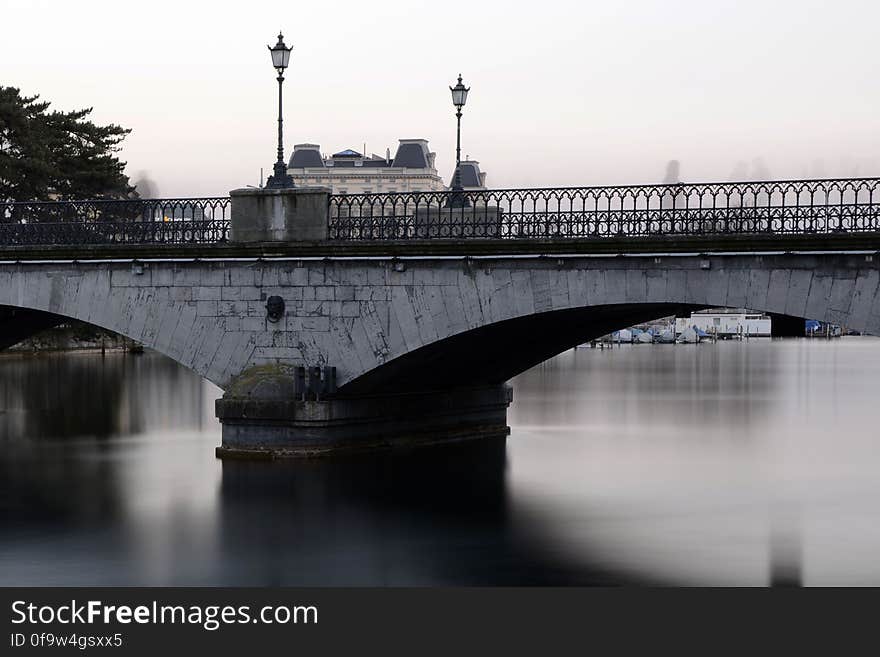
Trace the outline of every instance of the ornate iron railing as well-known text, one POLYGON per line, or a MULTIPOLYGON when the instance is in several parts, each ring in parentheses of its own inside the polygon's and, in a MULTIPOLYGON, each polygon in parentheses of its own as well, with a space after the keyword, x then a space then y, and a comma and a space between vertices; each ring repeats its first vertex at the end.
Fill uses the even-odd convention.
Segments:
POLYGON ((623 186, 521 189, 373 194, 331 195, 329 203, 329 237, 334 240, 388 240, 502 238, 608 238, 753 234, 824 234, 880 231, 880 178, 623 186))
POLYGON ((0 246, 144 244, 208 244, 226 241, 228 234, 230 198, 226 197, 203 198, 100 200, 43 202, 0 202, 0 246))
MULTIPOLYGON (((499 238, 609 238, 720 235, 796 235, 880 232, 880 178, 853 179, 525 189, 337 195, 329 196, 329 239, 346 241, 499 238)), ((105 200, 47 202, 0 202, 0 246, 148 244, 214 244, 228 239, 231 201, 227 196, 206 198, 105 200)))

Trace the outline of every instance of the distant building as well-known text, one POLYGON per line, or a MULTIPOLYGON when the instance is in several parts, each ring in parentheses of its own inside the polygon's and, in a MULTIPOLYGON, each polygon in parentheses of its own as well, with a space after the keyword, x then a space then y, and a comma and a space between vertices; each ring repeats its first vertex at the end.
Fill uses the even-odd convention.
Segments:
POLYGON ((680 333, 688 328, 697 328, 707 333, 723 338, 747 336, 754 337, 770 337, 772 333, 772 321, 770 317, 762 313, 745 309, 718 308, 699 311, 692 313, 689 318, 676 318, 676 333, 680 333))
MULTIPOLYGON (((349 148, 328 157, 322 156, 319 145, 310 143, 296 144, 288 166, 288 171, 297 185, 330 187, 334 194, 380 193, 426 191, 443 191, 451 188, 454 180, 454 172, 447 186, 440 177, 435 166, 435 153, 428 151, 428 141, 423 139, 401 139, 394 157, 390 157, 390 150, 383 156, 373 154, 369 156, 349 148)), ((480 170, 479 161, 467 159, 461 162, 461 183, 464 190, 473 191, 486 189, 486 173, 480 170)))
POLYGON ((445 190, 446 186, 435 168, 435 153, 429 152, 427 139, 401 139, 393 160, 387 150, 385 157, 373 154, 369 156, 350 149, 323 158, 318 144, 296 144, 287 169, 297 185, 308 186, 325 186, 331 188, 334 194, 387 193, 392 192, 437 191, 445 190))
MULTIPOLYGON (((466 191, 486 190, 486 173, 481 171, 479 165, 478 161, 466 159, 460 163, 461 186, 466 191)), ((453 172, 449 187, 453 187, 455 176, 455 172, 453 172)))

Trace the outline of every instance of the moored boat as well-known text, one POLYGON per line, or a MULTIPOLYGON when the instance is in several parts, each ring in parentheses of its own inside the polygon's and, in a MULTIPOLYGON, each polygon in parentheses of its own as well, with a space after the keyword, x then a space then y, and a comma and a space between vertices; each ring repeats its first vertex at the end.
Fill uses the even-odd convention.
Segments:
POLYGON ((677 342, 683 344, 695 344, 700 341, 700 337, 697 332, 693 327, 689 327, 684 330, 681 333, 678 337, 677 342))
POLYGON ((617 343, 631 343, 633 339, 633 333, 628 329, 621 329, 623 330, 616 331, 612 333, 612 342, 617 343))

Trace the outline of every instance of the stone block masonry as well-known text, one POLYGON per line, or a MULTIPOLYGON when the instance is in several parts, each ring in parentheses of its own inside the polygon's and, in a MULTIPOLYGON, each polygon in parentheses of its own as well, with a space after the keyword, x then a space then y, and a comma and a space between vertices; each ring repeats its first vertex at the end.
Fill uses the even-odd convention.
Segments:
POLYGON ((183 262, 144 261, 141 275, 128 263, 38 264, 0 263, 0 305, 46 311, 115 331, 182 362, 223 388, 248 367, 270 364, 335 366, 340 388, 388 362, 440 342, 510 320, 580 308, 664 304, 707 306, 742 305, 766 312, 802 314, 810 318, 835 321, 865 333, 880 333, 880 268, 862 255, 715 256, 710 270, 701 269, 699 257, 635 258, 618 259, 578 257, 560 261, 544 258, 403 260, 405 267, 393 266, 391 260, 290 260, 183 262), (266 301, 271 295, 284 299, 285 311, 279 322, 267 322, 266 301))
MULTIPOLYGON (((335 440, 367 417, 366 407, 353 399, 387 395, 386 408, 395 407, 405 394, 427 395, 443 406, 443 395, 455 390, 495 390, 513 375, 573 345, 610 330, 686 308, 733 305, 773 313, 802 313, 809 318, 836 322, 866 333, 880 334, 880 259, 862 254, 658 256, 614 258, 575 256, 560 258, 529 257, 376 259, 144 260, 135 266, 130 262, 0 262, 0 305, 48 312, 111 330, 167 355, 226 390, 255 367, 335 367, 338 395, 350 400, 329 410, 297 410, 296 418, 328 412, 339 421, 335 440), (277 321, 268 321, 266 303, 271 295, 283 299, 284 311, 277 321)), ((241 428, 256 418, 242 418, 228 436, 242 436, 241 428)), ((474 410, 473 418, 496 418, 494 410, 474 410)), ((220 417, 233 422, 231 411, 220 417)))

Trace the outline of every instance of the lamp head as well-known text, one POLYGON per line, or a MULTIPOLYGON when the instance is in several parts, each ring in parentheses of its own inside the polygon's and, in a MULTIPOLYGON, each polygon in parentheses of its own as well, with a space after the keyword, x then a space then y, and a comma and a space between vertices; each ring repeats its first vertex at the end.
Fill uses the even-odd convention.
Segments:
POLYGON ((466 103, 469 87, 465 87, 462 81, 461 73, 459 74, 457 83, 455 87, 450 87, 450 89, 452 96, 453 105, 460 110, 466 103))
POLYGON ((287 68, 289 63, 290 53, 292 51, 292 47, 287 47, 283 40, 283 35, 279 32, 278 41, 274 46, 267 46, 271 54, 273 66, 275 68, 280 72, 287 68))

